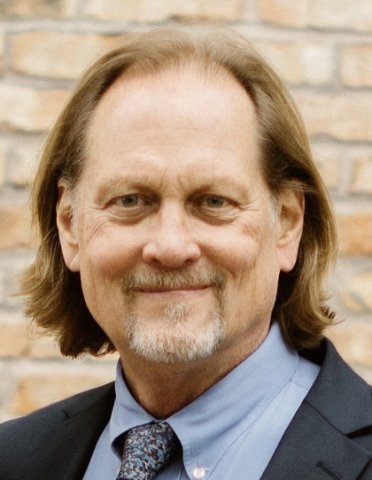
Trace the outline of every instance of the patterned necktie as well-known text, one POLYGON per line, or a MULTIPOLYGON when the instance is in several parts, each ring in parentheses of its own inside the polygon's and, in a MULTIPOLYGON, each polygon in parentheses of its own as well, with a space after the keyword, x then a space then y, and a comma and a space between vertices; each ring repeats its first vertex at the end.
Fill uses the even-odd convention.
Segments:
POLYGON ((158 423, 151 423, 133 428, 127 432, 125 438, 121 466, 116 480, 150 480, 154 478, 159 469, 167 463, 175 449, 177 443, 175 434, 170 426, 164 422, 158 423))

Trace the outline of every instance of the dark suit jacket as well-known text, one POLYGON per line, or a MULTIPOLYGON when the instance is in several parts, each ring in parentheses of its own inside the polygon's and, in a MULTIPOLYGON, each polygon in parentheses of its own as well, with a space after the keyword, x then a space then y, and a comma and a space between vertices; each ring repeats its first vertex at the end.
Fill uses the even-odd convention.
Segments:
MULTIPOLYGON (((323 364, 319 376, 289 426, 263 475, 261 480, 372 480, 372 392, 370 387, 362 380, 343 362, 329 342, 325 342, 321 350, 306 355, 323 364)), ((100 434, 109 419, 114 399, 114 387, 110 384, 75 396, 43 409, 23 418, 7 422, 0 426, 0 480, 81 480, 100 434)))

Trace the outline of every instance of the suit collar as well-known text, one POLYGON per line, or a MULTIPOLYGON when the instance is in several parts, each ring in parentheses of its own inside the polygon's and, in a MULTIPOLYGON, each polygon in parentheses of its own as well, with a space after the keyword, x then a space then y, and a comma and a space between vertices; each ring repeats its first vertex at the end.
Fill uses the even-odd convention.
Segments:
MULTIPOLYGON (((51 469, 52 466, 46 466, 45 471, 53 472, 53 480, 81 480, 89 462, 97 441, 105 426, 109 420, 115 395, 113 383, 88 392, 85 392, 68 400, 63 409, 64 421, 61 426, 58 438, 58 446, 54 442, 51 446, 50 457, 48 457, 48 451, 44 452, 47 458, 53 459, 53 464, 57 466, 56 470, 51 469)), ((44 477, 40 476, 37 478, 49 478, 50 475, 44 477)))
MULTIPOLYGON (((318 352, 318 357, 324 356, 324 360, 319 376, 304 401, 287 430, 262 477, 262 480, 284 480, 301 478, 301 480, 356 480, 366 466, 371 460, 371 453, 358 444, 358 433, 372 427, 372 406, 370 389, 341 359, 330 342, 325 341, 318 352)), ((312 353, 305 352, 306 357, 312 353)))
POLYGON ((356 375, 346 363, 341 360, 333 345, 329 341, 325 341, 321 348, 325 354, 324 363, 318 378, 306 398, 306 402, 321 414, 329 423, 333 425, 342 433, 346 435, 350 435, 369 426, 372 426, 372 402, 371 389, 360 377, 356 375))

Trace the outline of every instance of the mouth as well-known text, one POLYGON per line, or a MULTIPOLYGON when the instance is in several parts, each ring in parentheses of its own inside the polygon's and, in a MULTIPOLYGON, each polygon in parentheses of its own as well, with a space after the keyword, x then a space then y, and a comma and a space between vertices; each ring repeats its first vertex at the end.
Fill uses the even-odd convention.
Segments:
POLYGON ((135 290, 139 293, 152 294, 185 294, 203 291, 209 289, 212 285, 186 285, 182 286, 178 286, 174 288, 159 287, 149 286, 143 286, 135 290))
POLYGON ((130 273, 125 276, 122 281, 122 288, 124 295, 130 296, 137 295, 147 295, 151 298, 165 299, 168 296, 172 297, 179 296, 189 296, 203 295, 213 290, 213 294, 216 295, 220 293, 224 287, 225 283, 225 278, 222 272, 207 270, 202 271, 188 272, 177 272, 173 271, 165 272, 146 272, 135 274, 130 273))

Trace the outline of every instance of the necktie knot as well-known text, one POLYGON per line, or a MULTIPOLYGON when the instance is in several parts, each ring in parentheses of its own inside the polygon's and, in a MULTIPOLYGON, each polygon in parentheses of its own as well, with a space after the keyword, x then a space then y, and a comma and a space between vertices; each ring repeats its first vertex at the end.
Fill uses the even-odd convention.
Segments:
POLYGON ((164 421, 159 423, 151 423, 133 428, 127 432, 125 437, 122 460, 117 480, 150 480, 154 478, 156 474, 165 464, 169 462, 171 456, 175 449, 176 441, 176 436, 171 427, 164 421))

